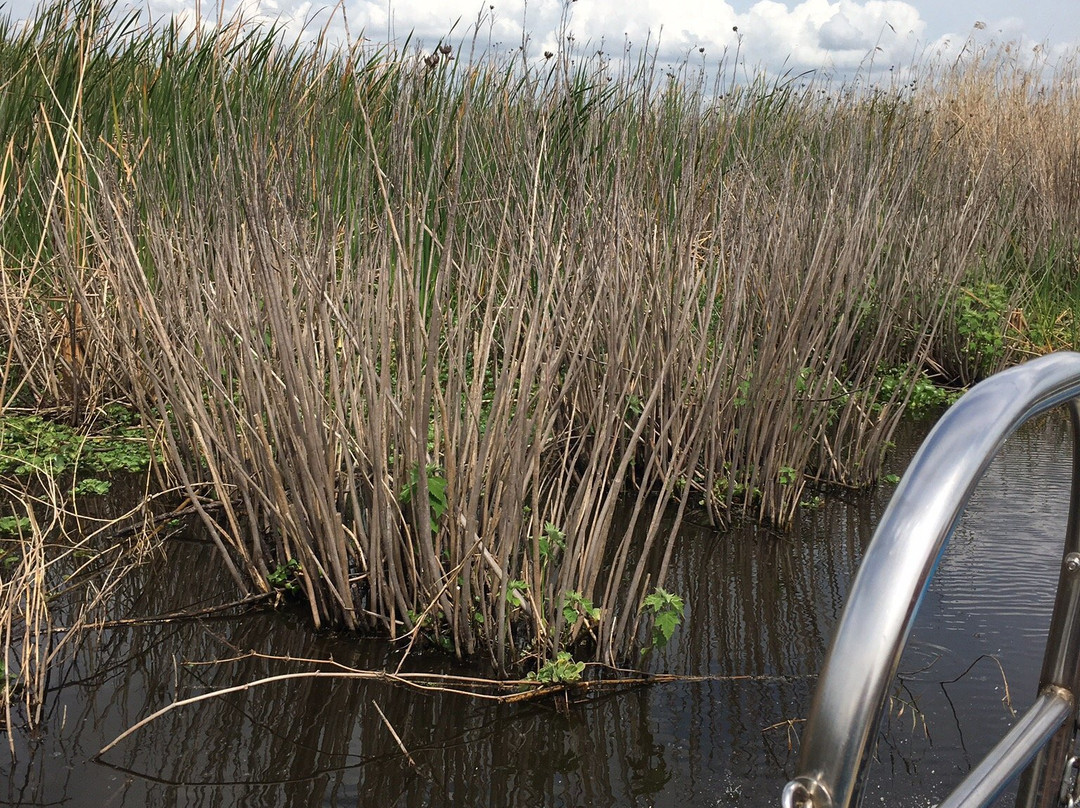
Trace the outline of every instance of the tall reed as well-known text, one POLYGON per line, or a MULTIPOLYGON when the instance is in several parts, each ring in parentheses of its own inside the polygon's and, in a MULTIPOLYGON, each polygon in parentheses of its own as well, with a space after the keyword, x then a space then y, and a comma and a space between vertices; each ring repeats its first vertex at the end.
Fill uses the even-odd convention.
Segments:
MULTIPOLYGON (((299 46, 237 23, 190 35, 113 21, 100 6, 60 5, 25 30, 3 29, 0 47, 32 98, 6 137, 10 175, 35 179, 4 186, 5 290, 25 314, 0 317, 12 338, 7 389, 60 395, 47 384, 53 291, 79 316, 89 367, 161 421, 168 468, 196 505, 208 484, 225 508, 203 517, 240 589, 266 591, 294 559, 314 623, 429 637, 463 655, 484 651, 500 668, 577 643, 612 661, 634 646, 643 597, 662 580, 680 519, 691 507, 722 523, 739 516, 790 523, 809 482, 858 486, 873 482, 911 386, 884 387, 884 369, 901 367, 910 383, 925 366, 975 372, 955 294, 1010 257, 1044 246, 1077 244, 1071 195, 1045 189, 1075 187, 1077 138, 1062 120, 1047 158, 1018 164, 1009 151, 954 125, 951 98, 970 97, 965 81, 983 88, 989 105, 1010 88, 978 65, 919 91, 804 88, 765 79, 718 94, 690 68, 662 77, 647 58, 616 63, 565 53, 546 61, 299 46), (646 558, 662 562, 652 580, 646 558)), ((1041 89, 1068 115, 1074 100, 1065 74, 1041 89)), ((1029 114, 1053 117, 1053 105, 1034 105, 1029 114)), ((1011 318, 1002 310, 993 325, 1003 333, 1011 318)))

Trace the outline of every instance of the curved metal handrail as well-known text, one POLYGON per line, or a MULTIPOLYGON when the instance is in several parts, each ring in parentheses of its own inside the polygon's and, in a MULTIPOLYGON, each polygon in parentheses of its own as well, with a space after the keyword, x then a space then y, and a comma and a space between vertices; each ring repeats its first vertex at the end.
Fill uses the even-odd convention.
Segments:
POLYGON ((796 777, 784 787, 783 808, 853 808, 859 804, 867 766, 892 682, 915 615, 947 543, 977 483, 1006 439, 1025 421, 1056 406, 1068 403, 1073 433, 1073 478, 1065 552, 1038 695, 1034 706, 939 808, 986 805, 1026 766, 1018 805, 1054 804, 1040 795, 1052 791, 1055 802, 1073 732, 1080 670, 1080 353, 1057 353, 1005 370, 973 387, 938 421, 909 465, 878 526, 858 571, 826 659, 803 734, 796 777))

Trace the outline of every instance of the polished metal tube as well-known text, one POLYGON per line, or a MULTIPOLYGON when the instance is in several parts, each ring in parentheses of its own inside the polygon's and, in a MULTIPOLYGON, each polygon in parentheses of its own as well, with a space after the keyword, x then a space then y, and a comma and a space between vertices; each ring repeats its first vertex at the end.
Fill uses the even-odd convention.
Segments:
MULTIPOLYGON (((1068 403, 1073 442, 1073 455, 1070 503, 1063 556, 1055 601, 1040 680, 1040 687, 1055 685, 1069 690, 1075 695, 1080 693, 1080 399, 1074 399, 1068 403)), ((1073 726, 1062 727, 1033 765, 1026 770, 1019 786, 1016 804, 1017 808, 1056 808, 1059 796, 1056 782, 1047 782, 1048 778, 1059 778, 1073 745, 1073 726)))
POLYGON ((1059 728, 1067 723, 1075 708, 1075 702, 1072 694, 1060 688, 1051 687, 1045 689, 1021 719, 990 752, 979 765, 972 769, 961 783, 937 808, 983 808, 997 798, 1012 779, 1024 769, 1059 728))
MULTIPOLYGON (((1058 353, 1039 358, 999 373, 972 388, 937 423, 910 464, 878 526, 858 572, 826 659, 803 734, 796 776, 783 791, 783 808, 853 808, 859 804, 863 782, 887 695, 916 612, 935 569, 976 484, 1005 440, 1025 421, 1038 414, 1080 396, 1080 353, 1058 353)), ((1066 668, 1073 662, 1071 653, 1062 662, 1066 668)))

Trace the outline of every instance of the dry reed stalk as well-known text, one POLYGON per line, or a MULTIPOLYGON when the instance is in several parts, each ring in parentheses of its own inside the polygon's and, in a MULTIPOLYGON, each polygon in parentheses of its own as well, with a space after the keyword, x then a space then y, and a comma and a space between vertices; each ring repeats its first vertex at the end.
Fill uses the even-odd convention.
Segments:
MULTIPOLYGON (((332 660, 274 656, 255 652, 248 652, 232 658, 188 664, 221 666, 252 658, 278 662, 318 666, 323 669, 292 672, 267 676, 247 682, 175 700, 131 725, 99 750, 93 757, 98 760, 134 734, 166 715, 178 709, 285 681, 332 679, 381 682, 424 694, 438 693, 459 695, 491 703, 506 704, 543 699, 564 698, 586 698, 593 693, 669 683, 704 682, 784 682, 805 678, 799 676, 734 674, 730 675, 691 675, 651 674, 592 664, 606 676, 552 685, 529 679, 512 680, 430 673, 390 673, 384 670, 360 670, 332 660)), ((415 765, 404 743, 378 704, 373 701, 374 707, 402 753, 415 765)))

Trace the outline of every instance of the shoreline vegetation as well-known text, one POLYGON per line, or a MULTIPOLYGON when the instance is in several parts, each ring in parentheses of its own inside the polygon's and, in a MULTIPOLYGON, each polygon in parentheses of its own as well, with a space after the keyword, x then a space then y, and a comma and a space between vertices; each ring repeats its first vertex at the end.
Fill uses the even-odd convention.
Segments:
MULTIPOLYGON (((582 668, 567 652, 613 665, 671 637, 685 604, 661 587, 679 523, 692 510, 719 525, 746 518, 786 526, 827 487, 873 485, 904 409, 927 407, 1013 361, 1077 344, 1080 238, 1080 77, 1074 65, 1027 67, 1010 46, 917 70, 905 85, 838 87, 790 77, 720 81, 688 64, 665 72, 647 53, 618 60, 574 52, 473 58, 442 45, 430 51, 284 42, 272 31, 232 23, 187 35, 174 27, 151 29, 96 2, 59 2, 23 26, 0 20, 0 470, 5 492, 0 625, 5 674, 40 706, 52 598, 63 589, 88 625, 124 563, 99 564, 80 586, 65 586, 79 553, 128 556, 76 527, 78 494, 102 493, 78 469, 14 437, 34 417, 45 431, 69 424, 83 447, 95 422, 122 431, 140 423, 156 490, 171 490, 197 513, 244 597, 279 591, 307 605, 313 624, 432 642, 459 656, 484 654, 503 675, 524 665, 558 682, 582 668)), ((147 541, 130 543, 130 561, 148 553, 147 541)))

